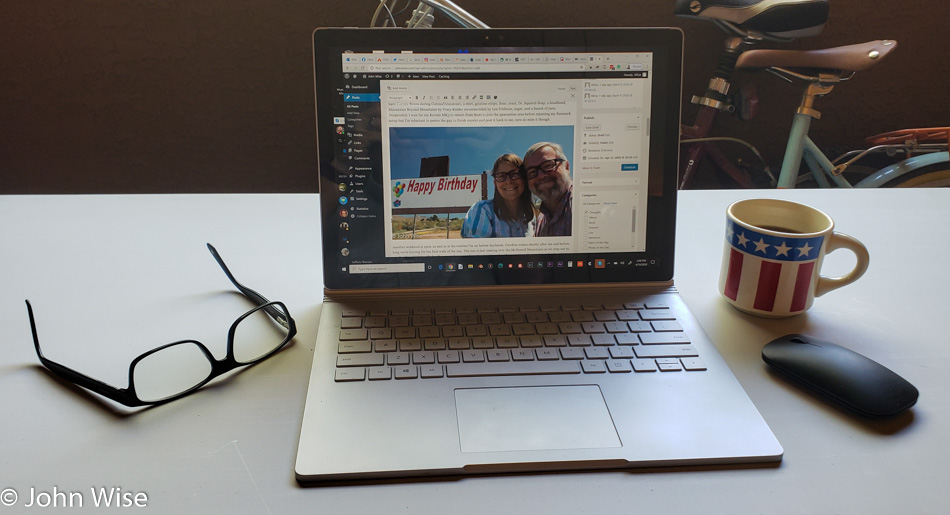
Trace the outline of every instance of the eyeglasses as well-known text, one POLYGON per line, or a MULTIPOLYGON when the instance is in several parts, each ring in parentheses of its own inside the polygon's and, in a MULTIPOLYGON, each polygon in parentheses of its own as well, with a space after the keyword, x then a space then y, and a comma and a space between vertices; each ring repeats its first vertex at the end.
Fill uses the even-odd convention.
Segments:
POLYGON ((240 284, 234 277, 214 247, 208 243, 208 248, 219 265, 237 289, 258 306, 241 316, 232 324, 228 332, 227 352, 224 359, 216 360, 206 346, 196 340, 185 340, 163 345, 142 354, 132 361, 129 370, 129 384, 127 388, 116 388, 46 358, 41 351, 31 301, 26 301, 37 356, 45 367, 60 377, 126 406, 135 407, 165 403, 178 399, 195 391, 213 379, 238 367, 256 364, 272 356, 296 335, 296 325, 283 302, 270 301, 255 291, 240 284))
POLYGON ((562 159, 551 159, 542 162, 538 166, 529 168, 525 170, 525 177, 530 180, 536 177, 540 172, 544 172, 545 174, 554 172, 566 160, 562 159))
POLYGON ((509 172, 496 172, 492 174, 493 178, 498 182, 507 182, 509 179, 514 180, 521 179, 523 176, 520 170, 514 170, 509 172))

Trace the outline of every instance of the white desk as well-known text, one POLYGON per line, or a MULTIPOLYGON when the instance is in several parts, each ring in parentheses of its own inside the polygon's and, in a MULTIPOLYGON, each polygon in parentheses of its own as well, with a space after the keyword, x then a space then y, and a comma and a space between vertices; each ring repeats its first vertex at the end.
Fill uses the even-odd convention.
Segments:
MULTIPOLYGON (((950 423, 950 318, 947 311, 950 191, 931 190, 682 192, 679 203, 677 286, 786 450, 780 466, 683 469, 480 477, 435 481, 302 488, 294 481, 293 464, 322 295, 316 195, 204 196, 0 197, 0 488, 17 490, 16 511, 0 506, 0 513, 26 512, 31 490, 65 493, 56 499, 94 509, 90 488, 117 487, 127 493, 146 493, 148 510, 163 513, 366 513, 372 511, 418 513, 553 512, 586 513, 933 513, 946 511, 950 423), (730 308, 716 293, 725 207, 733 200, 752 196, 774 196, 807 202, 832 214, 839 229, 861 239, 871 251, 871 269, 856 283, 818 299, 810 312, 797 318, 774 321, 749 317, 730 308), (23 299, 32 300, 40 339, 47 356, 109 383, 125 387, 130 359, 153 346, 181 339, 198 339, 223 354, 226 332, 234 318, 249 308, 222 274, 203 244, 213 242, 240 281, 289 307, 300 328, 295 343, 271 359, 170 404, 132 414, 117 411, 93 395, 60 382, 37 365, 23 299), (775 336, 798 331, 837 341, 889 366, 920 388, 920 402, 909 414, 894 420, 870 423, 855 418, 804 393, 770 373, 759 357, 760 347, 775 336)), ((842 269, 851 264, 844 250, 826 261, 826 270, 842 269)))

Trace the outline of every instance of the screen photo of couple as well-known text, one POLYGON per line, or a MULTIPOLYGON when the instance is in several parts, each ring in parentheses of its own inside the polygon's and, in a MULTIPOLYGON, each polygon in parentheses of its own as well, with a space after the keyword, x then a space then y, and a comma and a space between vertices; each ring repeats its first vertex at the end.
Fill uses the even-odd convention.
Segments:
POLYGON ((394 238, 406 238, 410 230, 415 235, 420 222, 429 224, 444 217, 446 230, 437 232, 444 238, 506 238, 570 236, 572 227, 572 208, 573 192, 572 171, 574 126, 506 126, 502 127, 403 127, 390 129, 390 177, 401 198, 393 203, 394 238), (453 191, 442 191, 468 177, 482 186, 473 189, 467 197, 453 191), (412 195, 401 196, 409 190, 427 198, 415 201, 412 195))

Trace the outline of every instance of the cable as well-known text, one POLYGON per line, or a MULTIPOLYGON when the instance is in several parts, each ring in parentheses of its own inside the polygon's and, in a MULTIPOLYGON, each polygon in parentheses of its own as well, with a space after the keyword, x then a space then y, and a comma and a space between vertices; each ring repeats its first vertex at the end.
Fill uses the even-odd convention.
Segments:
POLYGON ((388 19, 384 21, 384 27, 386 26, 385 24, 391 21, 394 27, 399 26, 396 22, 391 9, 387 4, 387 0, 379 0, 379 4, 376 9, 372 18, 370 25, 371 28, 375 28, 379 16, 383 9, 385 9, 388 16, 388 19))

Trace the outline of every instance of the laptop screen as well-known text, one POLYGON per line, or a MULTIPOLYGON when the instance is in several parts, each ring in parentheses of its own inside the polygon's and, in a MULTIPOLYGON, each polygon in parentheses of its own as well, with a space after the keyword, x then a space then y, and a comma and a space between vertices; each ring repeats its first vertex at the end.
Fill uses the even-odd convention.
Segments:
POLYGON ((672 279, 681 81, 682 34, 676 29, 508 29, 474 30, 319 29, 314 32, 316 112, 325 280, 328 289, 659 281, 672 279))

